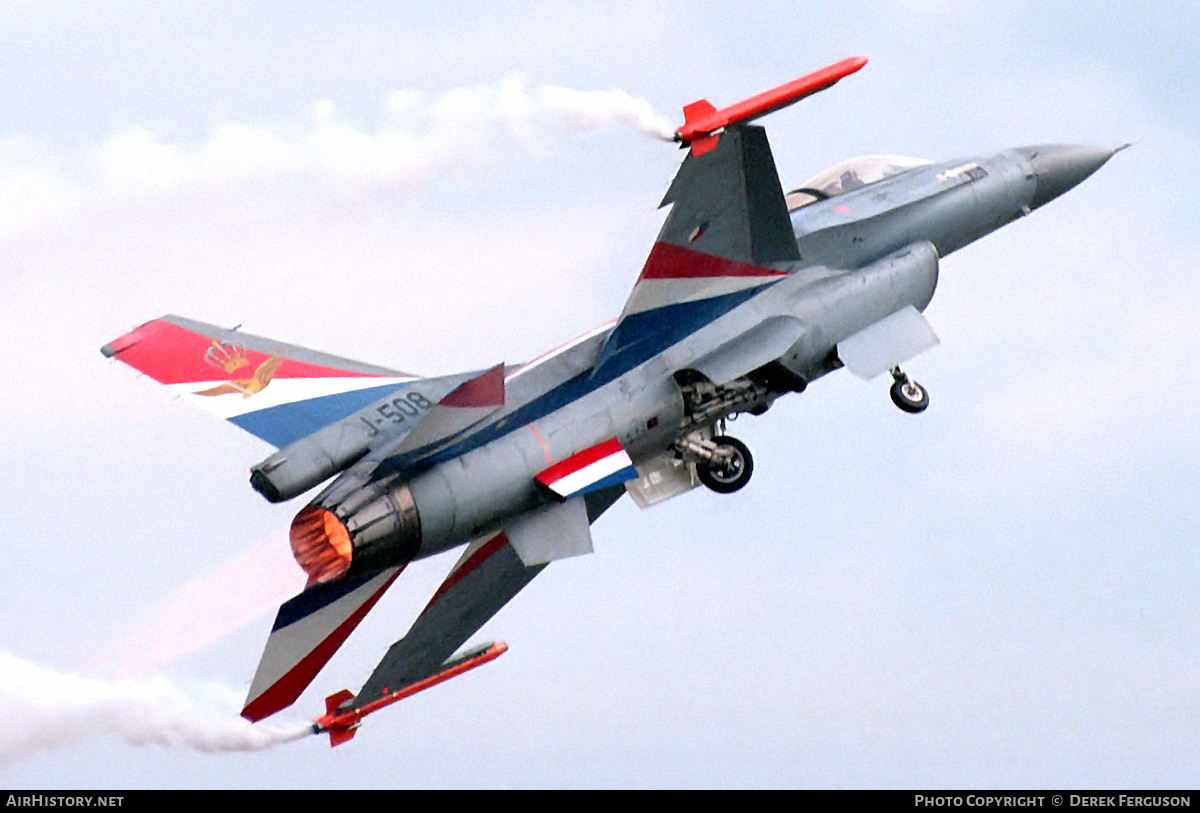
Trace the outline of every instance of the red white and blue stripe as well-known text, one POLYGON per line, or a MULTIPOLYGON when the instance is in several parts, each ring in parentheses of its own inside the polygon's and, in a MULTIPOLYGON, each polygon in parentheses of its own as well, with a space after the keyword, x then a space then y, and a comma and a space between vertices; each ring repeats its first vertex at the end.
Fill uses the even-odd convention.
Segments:
MULTIPOLYGON (((708 254, 683 246, 661 241, 654 246, 618 322, 610 332, 591 370, 583 372, 505 414, 503 421, 487 425, 430 455, 426 462, 432 464, 452 459, 539 419, 587 395, 681 341, 787 276, 787 272, 708 254)), ((604 325, 579 340, 592 337, 608 328, 604 325)), ((524 368, 511 375, 512 379, 524 372, 524 368)))
POLYGON ((622 318, 667 306, 721 297, 759 287, 785 277, 787 273, 705 253, 689 248, 660 241, 653 247, 626 305, 622 318))
POLYGON ((536 479, 564 500, 636 479, 639 475, 630 458, 617 438, 612 438, 576 454, 550 467, 539 474, 536 479))
POLYGON ((256 337, 246 337, 258 350, 246 348, 230 331, 213 331, 217 338, 181 326, 165 319, 152 320, 104 347, 105 355, 112 356, 144 373, 187 400, 280 448, 363 408, 417 378, 347 361, 345 367, 300 360, 321 354, 281 343, 266 344, 256 337))
POLYGON ((258 721, 292 704, 310 683, 404 569, 399 565, 374 574, 314 585, 281 606, 250 688, 242 716, 252 721, 258 721))
POLYGON ((659 242, 652 249, 618 322, 600 354, 596 366, 596 373, 620 374, 679 341, 743 303, 769 285, 786 276, 785 272, 713 255, 671 243, 659 242))

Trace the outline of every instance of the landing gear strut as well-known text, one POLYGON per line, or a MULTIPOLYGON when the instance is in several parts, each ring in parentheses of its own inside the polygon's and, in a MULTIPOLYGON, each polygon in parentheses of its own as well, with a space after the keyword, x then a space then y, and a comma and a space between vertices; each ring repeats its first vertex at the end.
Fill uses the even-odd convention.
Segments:
POLYGON ((899 367, 895 367, 891 372, 894 382, 890 389, 890 395, 893 402, 897 407, 906 412, 915 414, 923 411, 928 407, 929 397, 926 390, 902 371, 899 367))
POLYGON ((753 458, 747 446, 741 441, 729 436, 718 435, 710 439, 715 448, 709 461, 698 463, 696 469, 697 476, 703 484, 713 491, 722 494, 732 493, 744 487, 753 473, 753 458))

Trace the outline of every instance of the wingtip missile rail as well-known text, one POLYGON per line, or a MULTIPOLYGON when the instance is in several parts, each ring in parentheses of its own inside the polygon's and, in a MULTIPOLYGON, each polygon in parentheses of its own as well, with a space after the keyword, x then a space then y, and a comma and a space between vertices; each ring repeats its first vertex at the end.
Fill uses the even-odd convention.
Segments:
POLYGON ((720 133, 726 126, 747 122, 788 106, 808 96, 828 88, 841 79, 861 69, 869 60, 864 56, 854 56, 846 59, 719 110, 706 100, 699 100, 684 107, 685 123, 676 132, 674 140, 684 146, 691 146, 693 154, 701 155, 715 148, 720 133))
POLYGON ((355 698, 347 689, 326 697, 326 713, 313 721, 312 730, 313 734, 329 733, 331 748, 353 739, 364 717, 401 700, 494 660, 507 651, 507 643, 500 641, 476 647, 445 663, 442 669, 434 674, 394 691, 384 693, 381 697, 356 708, 338 711, 355 698))

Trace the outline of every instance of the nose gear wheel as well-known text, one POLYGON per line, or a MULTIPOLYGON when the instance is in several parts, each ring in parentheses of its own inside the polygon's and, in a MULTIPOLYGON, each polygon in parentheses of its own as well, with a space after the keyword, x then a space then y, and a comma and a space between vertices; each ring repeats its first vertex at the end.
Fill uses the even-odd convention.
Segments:
POLYGON ((897 367, 892 370, 894 381, 890 389, 890 396, 894 404, 903 411, 914 414, 924 411, 929 406, 929 396, 925 389, 897 367))

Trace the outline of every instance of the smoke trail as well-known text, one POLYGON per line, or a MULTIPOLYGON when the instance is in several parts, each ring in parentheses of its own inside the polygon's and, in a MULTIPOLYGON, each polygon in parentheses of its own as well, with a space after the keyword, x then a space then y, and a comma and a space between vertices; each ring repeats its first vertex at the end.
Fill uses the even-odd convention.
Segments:
POLYGON ((238 697, 229 689, 211 685, 195 686, 189 691, 159 674, 144 680, 106 681, 62 673, 32 664, 9 653, 0 652, 0 706, 9 711, 5 735, 0 741, 0 765, 37 751, 104 735, 116 736, 133 745, 156 744, 165 747, 184 747, 207 752, 261 750, 302 738, 312 732, 308 723, 279 727, 248 723, 234 716, 229 709, 238 707, 238 697))
POLYGON ((129 637, 106 653, 104 663, 93 663, 89 671, 116 678, 136 677, 163 667, 218 641, 245 624, 265 614, 274 612, 279 605, 302 590, 306 578, 293 560, 285 534, 280 534, 230 560, 173 591, 145 611, 140 622, 133 623, 129 637))
POLYGON ((457 88, 431 98, 415 90, 396 91, 384 101, 375 124, 355 123, 340 117, 332 100, 315 103, 311 121, 268 126, 229 121, 213 123, 207 138, 199 143, 164 139, 145 127, 135 125, 118 130, 94 146, 69 155, 13 134, 0 132, 0 240, 86 206, 140 197, 273 179, 301 178, 319 182, 327 191, 349 195, 375 190, 409 196, 420 193, 429 182, 449 175, 504 170, 513 154, 546 155, 553 143, 573 134, 625 126, 650 137, 671 140, 675 128, 647 102, 620 90, 584 91, 549 85, 531 88, 528 78, 515 73, 496 83, 457 88))
POLYGON ((537 93, 537 104, 561 117, 570 130, 579 131, 599 130, 617 124, 629 126, 646 135, 668 141, 673 140, 675 129, 665 117, 655 111, 648 101, 633 97, 624 91, 616 89, 608 91, 582 91, 554 86, 543 86, 537 93))

